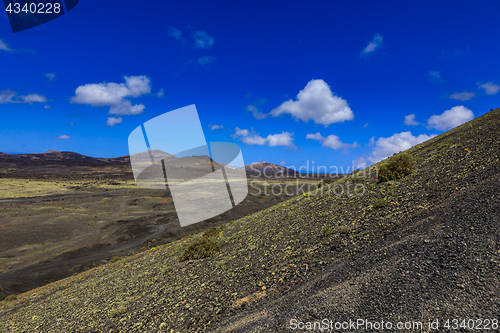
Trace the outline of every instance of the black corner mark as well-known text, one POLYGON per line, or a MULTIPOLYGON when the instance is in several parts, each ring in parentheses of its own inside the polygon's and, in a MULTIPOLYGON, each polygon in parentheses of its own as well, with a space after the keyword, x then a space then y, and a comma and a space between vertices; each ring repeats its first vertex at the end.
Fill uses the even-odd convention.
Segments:
POLYGON ((8 16, 13 33, 23 31, 48 22, 61 16, 72 9, 78 4, 79 0, 3 0, 5 5, 5 9, 8 16))

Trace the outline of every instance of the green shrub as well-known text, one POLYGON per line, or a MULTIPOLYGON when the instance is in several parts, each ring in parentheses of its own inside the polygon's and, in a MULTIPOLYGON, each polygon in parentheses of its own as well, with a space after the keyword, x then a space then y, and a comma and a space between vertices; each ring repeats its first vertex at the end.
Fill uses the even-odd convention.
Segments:
POLYGON ((322 237, 326 237, 331 235, 335 233, 335 230, 330 228, 323 228, 321 232, 322 237))
POLYGON ((118 261, 122 260, 122 258, 118 256, 113 257, 110 261, 112 263, 114 263, 118 261))
POLYGON ((376 197, 373 201, 374 207, 377 208, 381 208, 387 205, 388 203, 385 199, 377 198, 376 197))
POLYGON ((340 226, 338 229, 339 233, 342 234, 346 234, 352 231, 351 230, 349 227, 345 226, 340 226))
POLYGON ((318 188, 322 187, 323 185, 327 185, 331 184, 335 182, 336 181, 330 178, 326 178, 322 180, 321 180, 319 184, 318 182, 318 188))
POLYGON ((388 162, 381 165, 380 164, 378 178, 379 182, 383 182, 395 179, 401 178, 412 173, 413 167, 414 162, 410 155, 404 153, 400 153, 389 158, 388 162))
POLYGON ((6 297, 5 301, 9 302, 17 299, 17 295, 10 295, 6 297))
POLYGON ((196 242, 192 244, 185 249, 183 254, 180 256, 179 260, 180 262, 188 260, 200 259, 212 256, 216 253, 220 251, 220 247, 218 242, 213 240, 203 237, 196 242))
POLYGON ((202 237, 209 238, 217 235, 222 232, 223 228, 223 226, 218 226, 220 227, 213 227, 205 231, 202 237))

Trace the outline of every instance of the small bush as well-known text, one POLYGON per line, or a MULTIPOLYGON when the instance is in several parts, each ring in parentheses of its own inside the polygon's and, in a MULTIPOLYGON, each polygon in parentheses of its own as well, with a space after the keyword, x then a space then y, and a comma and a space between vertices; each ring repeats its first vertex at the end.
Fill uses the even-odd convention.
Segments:
POLYGON ((401 178, 412 173, 413 167, 414 162, 411 156, 405 153, 400 153, 389 158, 389 162, 382 164, 379 168, 379 172, 378 176, 379 182, 383 182, 387 181, 401 178))
POLYGON ((377 198, 376 197, 373 201, 374 207, 377 208, 381 208, 387 205, 388 203, 385 199, 377 198))
POLYGON ((17 299, 17 295, 10 295, 6 297, 5 301, 9 302, 17 299))
POLYGON ((338 229, 339 233, 342 234, 346 234, 352 231, 351 230, 349 227, 345 226, 340 226, 338 229))
POLYGON ((180 262, 188 260, 200 259, 212 256, 216 253, 220 251, 220 247, 218 242, 213 240, 203 237, 185 249, 183 254, 180 256, 179 260, 180 262))
POLYGON ((330 228, 325 228, 323 229, 322 229, 321 233, 322 237, 326 237, 331 235, 335 233, 335 230, 330 228))
POLYGON ((223 228, 223 226, 218 226, 220 227, 213 227, 205 231, 202 237, 209 238, 217 235, 222 232, 223 228))
POLYGON ((321 180, 319 184, 318 183, 318 188, 322 187, 323 185, 327 185, 331 184, 335 182, 336 181, 330 178, 326 178, 322 180, 321 180))
POLYGON ((122 260, 122 258, 117 256, 113 257, 110 261, 112 263, 114 263, 118 261, 122 260))

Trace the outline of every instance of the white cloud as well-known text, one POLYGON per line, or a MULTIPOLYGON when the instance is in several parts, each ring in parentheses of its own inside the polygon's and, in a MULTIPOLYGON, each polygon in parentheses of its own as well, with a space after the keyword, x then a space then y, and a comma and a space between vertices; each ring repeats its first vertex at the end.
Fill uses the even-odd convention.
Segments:
POLYGON ((44 107, 45 109, 49 109, 52 107, 49 105, 45 105, 44 107))
POLYGON ((325 138, 318 132, 319 133, 312 134, 308 134, 306 135, 306 139, 309 139, 314 140, 320 142, 322 142, 325 138))
POLYGON ((334 149, 334 150, 338 149, 342 149, 355 148, 360 146, 355 142, 352 144, 343 143, 338 136, 334 135, 333 134, 326 137, 324 137, 318 132, 319 133, 311 134, 307 134, 305 139, 309 139, 321 142, 323 147, 328 147, 334 149))
POLYGON ((66 140, 70 139, 70 135, 62 135, 56 138, 62 140, 66 140))
POLYGON ((283 146, 291 148, 297 147, 293 144, 294 139, 293 137, 293 133, 286 132, 284 131, 280 134, 269 134, 266 138, 262 137, 256 132, 253 129, 250 131, 246 129, 241 129, 237 127, 235 129, 235 133, 230 136, 234 139, 239 139, 242 143, 250 145, 260 145, 262 146, 266 145, 271 147, 278 146, 283 146))
POLYGON ((334 149, 347 148, 355 148, 360 146, 355 142, 352 144, 343 143, 339 138, 338 136, 334 135, 330 135, 323 141, 322 146, 327 147, 334 149))
POLYGON ((474 115, 471 110, 463 106, 456 106, 448 110, 444 111, 441 115, 434 115, 429 118, 427 124, 429 129, 432 128, 443 131, 453 128, 473 119, 474 115))
POLYGON ((139 104, 133 105, 131 104, 130 100, 124 100, 118 104, 110 106, 109 114, 119 115, 136 115, 140 114, 144 112, 145 107, 143 104, 139 104))
POLYGON ((5 91, 0 91, 0 104, 15 103, 26 103, 30 104, 37 103, 42 103, 47 102, 47 101, 46 97, 41 95, 35 94, 21 95, 17 95, 17 92, 16 92, 9 90, 3 90, 5 91))
POLYGON ((404 118, 404 124, 408 126, 415 126, 420 125, 422 124, 416 121, 415 120, 415 114, 409 114, 411 115, 406 115, 404 118))
POLYGON ((8 51, 12 51, 12 49, 6 44, 7 43, 3 41, 3 39, 0 39, 0 50, 8 51))
POLYGON ((45 76, 46 77, 51 81, 53 81, 57 78, 56 77, 55 73, 46 73, 45 76))
POLYGON ((383 36, 382 36, 379 34, 375 34, 371 42, 361 51, 361 55, 365 55, 373 52, 378 48, 382 46, 383 40, 383 36))
POLYGON ((293 137, 293 133, 285 132, 284 131, 280 134, 278 134, 268 135, 266 139, 270 147, 278 146, 295 147, 293 143, 294 139, 293 137))
POLYGON ((485 94, 489 95, 493 95, 499 92, 500 90, 500 85, 497 85, 492 82, 489 82, 479 85, 479 87, 484 89, 485 90, 485 94))
POLYGON ((441 72, 439 71, 433 70, 435 71, 430 71, 428 74, 430 81, 437 84, 443 82, 443 80, 441 76, 441 72))
POLYGON ((367 123, 362 127, 365 128, 368 126, 368 123, 367 123))
POLYGON ((224 128, 222 124, 218 125, 219 124, 211 125, 210 124, 208 125, 212 131, 215 130, 219 129, 223 129, 224 128))
POLYGON ((160 98, 164 96, 164 90, 163 88, 159 90, 156 95, 160 98))
POLYGON ((205 49, 211 48, 214 44, 214 38, 206 33, 205 31, 198 31, 192 34, 195 41, 194 45, 195 45, 196 48, 205 49))
POLYGON ((123 119, 120 117, 108 117, 106 124, 108 126, 113 127, 117 124, 118 124, 122 123, 123 119))
POLYGON ((248 106, 247 104, 247 111, 251 111, 253 115, 254 118, 258 120, 263 119, 268 117, 268 114, 263 113, 258 110, 257 107, 254 106, 249 104, 248 106))
POLYGON ((70 103, 86 104, 99 107, 110 106, 109 114, 122 115, 136 115, 144 112, 145 106, 141 104, 132 105, 130 100, 124 98, 138 97, 144 94, 149 94, 151 91, 151 86, 150 79, 145 76, 124 76, 125 83, 112 83, 87 84, 78 87, 75 91, 75 95, 71 99, 70 103))
POLYGON ((285 166, 287 164, 285 163, 287 162, 284 161, 280 162, 281 167, 282 166, 285 166))
POLYGON ((38 103, 43 103, 47 101, 46 97, 36 94, 31 94, 24 96, 19 96, 22 98, 23 102, 23 103, 27 103, 31 104, 35 102, 38 103))
POLYGON ((169 27, 168 31, 170 36, 178 40, 183 41, 184 39, 182 37, 182 31, 174 27, 169 27))
POLYGON ((397 133, 392 136, 387 138, 381 137, 375 141, 373 137, 371 141, 373 148, 371 154, 367 157, 357 157, 353 162, 353 166, 356 168, 365 168, 368 164, 370 165, 378 162, 399 152, 404 151, 416 145, 435 137, 437 135, 430 135, 422 134, 414 137, 411 132, 407 131, 408 132, 397 133))
POLYGON ((469 100, 475 97, 475 92, 462 92, 458 93, 459 92, 449 95, 450 98, 457 100, 464 101, 469 100))
POLYGON ((215 61, 216 59, 216 57, 209 56, 206 56, 198 58, 198 64, 203 66, 203 65, 211 63, 215 61))
POLYGON ((17 93, 10 90, 3 90, 5 91, 0 91, 0 104, 12 103, 13 102, 12 100, 13 98, 17 93))
POLYGON ((278 107, 271 111, 271 115, 276 117, 282 114, 290 114, 295 118, 307 122, 312 119, 317 124, 321 124, 327 126, 333 123, 338 123, 348 120, 352 120, 354 116, 352 111, 349 107, 347 101, 339 97, 334 96, 328 85, 325 81, 320 79, 309 81, 304 89, 299 92, 296 101, 290 100, 284 102, 278 107))

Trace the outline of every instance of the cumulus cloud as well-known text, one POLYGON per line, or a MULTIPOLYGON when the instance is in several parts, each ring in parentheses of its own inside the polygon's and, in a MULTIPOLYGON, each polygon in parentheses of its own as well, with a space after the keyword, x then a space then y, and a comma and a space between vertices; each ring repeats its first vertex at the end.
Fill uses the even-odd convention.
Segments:
POLYGON ((195 42, 194 41, 194 45, 196 48, 205 49, 211 48, 214 44, 214 38, 206 33, 205 31, 198 31, 192 34, 195 42))
POLYGON ((434 115, 429 118, 427 122, 429 129, 434 128, 434 129, 444 131, 453 128, 473 119, 474 115, 471 110, 463 106, 456 106, 448 110, 444 111, 441 115, 434 115))
POLYGON ((257 120, 263 119, 268 117, 268 114, 263 113, 258 110, 257 107, 254 106, 249 104, 248 106, 247 104, 247 111, 251 111, 254 118, 257 120))
POLYGON ((222 124, 218 125, 219 124, 210 125, 210 124, 208 125, 212 131, 215 130, 219 129, 223 129, 224 128, 222 124))
POLYGON ((488 83, 480 84, 479 87, 485 90, 485 94, 489 95, 493 95, 499 92, 500 90, 500 85, 497 85, 492 82, 486 82, 488 83))
POLYGON ((293 143, 294 139, 293 137, 293 133, 286 132, 284 131, 280 134, 270 134, 265 138, 261 136, 253 130, 241 129, 237 127, 235 129, 235 133, 230 136, 234 139, 239 139, 242 143, 250 145, 258 145, 262 146, 266 145, 271 147, 278 146, 282 146, 292 148, 296 147, 293 143))
POLYGON ((29 104, 38 103, 42 103, 47 102, 47 98, 44 96, 36 94, 20 95, 19 96, 16 92, 9 90, 2 90, 4 91, 0 91, 0 104, 15 103, 25 103, 29 104))
POLYGON ((459 92, 449 95, 450 98, 457 100, 464 101, 469 100, 475 97, 475 92, 459 92))
POLYGON ((352 120, 354 116, 352 111, 349 107, 347 101, 339 97, 334 96, 329 86, 325 81, 319 79, 309 81, 304 89, 299 92, 296 101, 290 100, 284 102, 278 107, 272 110, 270 114, 274 117, 284 114, 289 114, 297 120, 301 120, 305 122, 312 120, 317 124, 321 124, 326 127, 333 123, 343 122, 347 120, 352 120))
POLYGON ((408 132, 397 133, 392 136, 387 138, 381 137, 376 140, 373 137, 371 141, 373 149, 369 156, 365 157, 357 157, 353 162, 353 166, 356 168, 364 168, 368 165, 376 163, 399 152, 404 151, 416 145, 435 137, 437 135, 431 135, 421 134, 417 136, 413 136, 411 132, 407 131, 408 132))
POLYGON ((289 147, 291 148, 296 146, 293 143, 294 139, 293 137, 293 133, 285 132, 284 131, 280 134, 278 134, 268 135, 266 139, 268 144, 270 147, 279 146, 284 146, 289 147))
POLYGON ((62 136, 58 136, 57 139, 62 140, 66 140, 70 139, 70 135, 60 135, 62 136))
POLYGON ((306 135, 306 139, 314 140, 320 142, 322 142, 325 138, 318 132, 319 133, 312 134, 308 134, 306 135))
POLYGON ((44 107, 45 109, 49 109, 52 107, 49 105, 45 105, 44 107))
POLYGON ((383 43, 383 36, 382 36, 379 34, 375 34, 371 42, 361 51, 361 55, 364 55, 375 52, 376 50, 377 49, 381 47, 383 43))
POLYGON ((160 98, 164 96, 164 90, 163 88, 159 90, 156 95, 160 98))
POLYGON ((56 76, 55 73, 46 73, 45 76, 46 77, 51 81, 52 81, 56 80, 56 76))
POLYGON ((441 72, 439 71, 433 70, 435 71, 431 71, 428 73, 429 79, 430 81, 437 84, 443 82, 443 80, 441 76, 441 72))
POLYGON ((182 41, 184 40, 182 36, 182 31, 174 27, 169 27, 168 31, 169 35, 170 36, 178 40, 182 41))
POLYGON ((404 124, 408 126, 415 126, 420 125, 422 124, 416 121, 415 120, 415 114, 409 114, 411 115, 406 115, 404 118, 404 124))
POLYGON ((3 39, 0 39, 0 50, 7 51, 12 51, 12 49, 6 44, 7 43, 3 41, 3 39))
POLYGON ((355 148, 360 146, 355 142, 352 144, 343 143, 338 136, 334 135, 333 134, 326 137, 324 137, 318 132, 319 133, 311 134, 307 134, 305 139, 309 139, 317 141, 321 143, 323 147, 327 147, 331 148, 335 150, 340 149, 342 149, 355 148))
POLYGON ((209 56, 199 57, 197 63, 202 66, 207 64, 212 63, 216 60, 216 57, 209 56))
POLYGON ((122 115, 136 115, 144 112, 145 106, 141 104, 132 105, 131 101, 128 98, 138 97, 151 92, 151 86, 150 79, 145 76, 124 76, 125 83, 112 83, 87 84, 78 87, 75 91, 75 95, 70 100, 71 103, 86 104, 92 106, 102 107, 106 106, 110 106, 109 114, 122 115))
POLYGON ((287 164, 285 163, 287 162, 284 161, 280 162, 281 167, 282 166, 285 166, 287 164))
POLYGON ((36 94, 31 94, 24 96, 20 96, 22 99, 24 104, 25 103, 30 103, 28 104, 37 103, 43 103, 47 101, 46 97, 36 94))
POLYGON ((118 124, 122 123, 123 119, 120 117, 108 117, 106 124, 108 126, 113 127, 117 124, 118 124))

